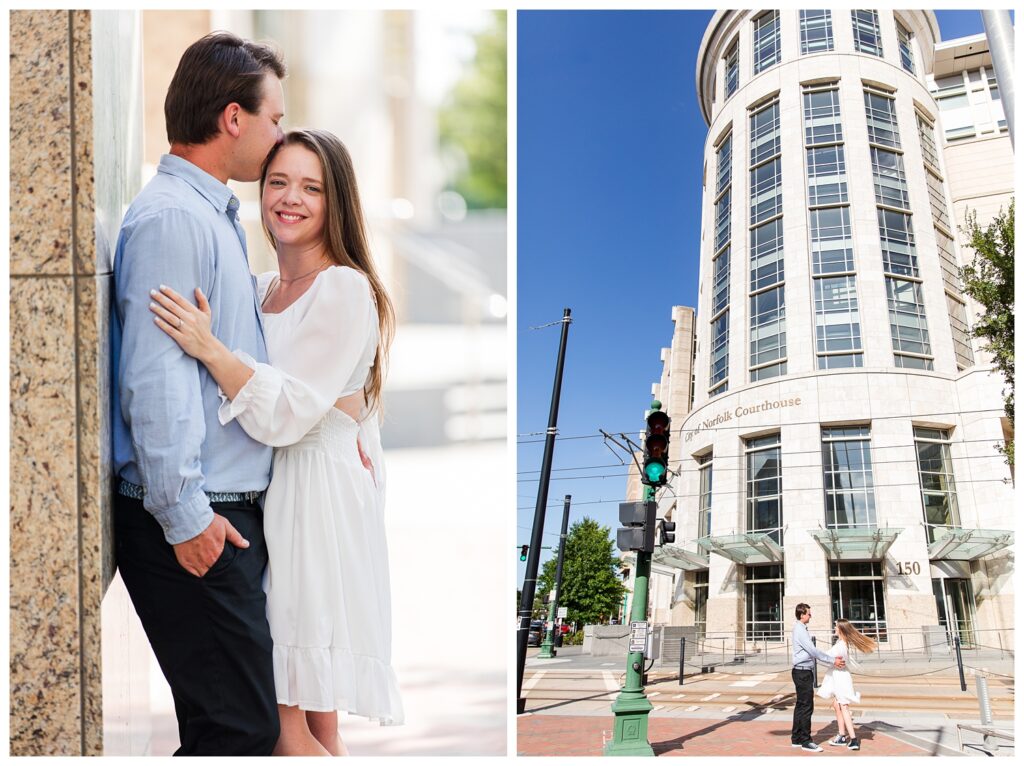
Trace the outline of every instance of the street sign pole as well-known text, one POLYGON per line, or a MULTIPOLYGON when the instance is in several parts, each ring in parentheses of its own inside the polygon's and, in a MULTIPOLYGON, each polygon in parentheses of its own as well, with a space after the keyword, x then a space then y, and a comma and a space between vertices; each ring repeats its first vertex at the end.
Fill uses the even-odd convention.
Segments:
POLYGON ((558 609, 558 601, 561 590, 562 576, 569 515, 571 500, 571 495, 566 495, 564 499, 564 505, 558 554, 556 568, 555 595, 551 602, 549 614, 549 621, 552 627, 547 633, 537 658, 554 658, 557 653, 554 649, 555 637, 555 622, 558 609))

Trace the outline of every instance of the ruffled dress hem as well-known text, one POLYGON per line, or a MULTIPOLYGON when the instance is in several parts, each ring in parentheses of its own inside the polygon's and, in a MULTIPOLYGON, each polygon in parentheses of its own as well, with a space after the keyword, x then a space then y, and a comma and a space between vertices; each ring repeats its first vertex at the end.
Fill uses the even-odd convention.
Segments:
POLYGON ((404 714, 396 678, 390 665, 373 656, 356 654, 341 648, 301 647, 274 644, 273 659, 278 704, 297 707, 314 712, 342 711, 377 721, 384 727, 404 724, 404 714))

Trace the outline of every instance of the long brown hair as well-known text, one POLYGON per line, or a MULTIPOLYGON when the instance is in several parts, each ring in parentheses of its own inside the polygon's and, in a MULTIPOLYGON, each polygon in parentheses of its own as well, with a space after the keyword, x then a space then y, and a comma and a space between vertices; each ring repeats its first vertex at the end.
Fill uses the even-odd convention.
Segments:
MULTIPOLYGON (((318 157, 324 178, 324 200, 325 220, 323 238, 328 257, 337 265, 350 267, 360 272, 368 279, 377 310, 380 337, 369 379, 363 389, 370 409, 379 406, 389 349, 394 335, 395 319, 393 305, 379 276, 369 249, 363 213, 351 156, 342 142, 328 131, 309 129, 290 131, 268 156, 264 164, 260 182, 260 195, 262 196, 269 165, 282 146, 299 145, 311 151, 318 157)), ((276 242, 264 221, 263 231, 275 249, 276 242)))
POLYGON ((877 642, 876 640, 861 633, 845 618, 839 618, 836 623, 840 637, 850 646, 854 647, 860 651, 868 654, 877 648, 877 642))

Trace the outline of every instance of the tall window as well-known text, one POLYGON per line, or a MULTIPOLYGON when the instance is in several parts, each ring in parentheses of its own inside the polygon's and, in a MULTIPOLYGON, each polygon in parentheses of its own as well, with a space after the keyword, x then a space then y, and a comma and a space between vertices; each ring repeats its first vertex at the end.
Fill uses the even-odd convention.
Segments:
POLYGON ((892 95, 872 90, 864 90, 869 142, 881 146, 895 148, 900 148, 898 125, 896 113, 895 100, 892 95))
POLYGON ((855 50, 880 57, 884 56, 883 54, 878 14, 876 10, 852 10, 852 21, 855 50))
POLYGON ((760 566, 745 566, 745 575, 746 639, 753 642, 783 640, 783 631, 782 608, 784 593, 783 567, 780 563, 760 566))
POLYGON ((751 265, 750 274, 750 291, 759 290, 781 282, 784 278, 782 219, 778 218, 751 230, 750 235, 751 265))
POLYGON ((781 57, 779 12, 774 10, 763 13, 754 19, 753 40, 753 72, 756 74, 778 63, 781 57))
POLYGON ((908 72, 916 76, 913 54, 912 41, 912 37, 909 31, 897 20, 896 26, 901 65, 908 72))
POLYGON ((731 222, 732 137, 730 132, 719 144, 716 150, 716 183, 712 302, 711 319, 712 338, 709 393, 712 397, 728 389, 729 292, 730 288, 731 222))
POLYGON ((712 312, 716 317, 718 313, 728 307, 729 297, 730 255, 730 249, 726 248, 715 257, 714 264, 712 307, 712 312))
POLYGON ((738 36, 732 43, 726 53, 724 62, 725 70, 725 99, 727 99, 738 89, 739 81, 738 48, 738 36))
POLYGON ((697 638, 703 640, 706 636, 706 613, 708 594, 708 587, 709 573, 707 569, 694 572, 694 624, 696 628, 697 638))
POLYGON ((826 526, 830 529, 844 529, 860 527, 876 527, 876 521, 870 449, 870 426, 825 427, 821 429, 823 473, 825 494, 826 526))
POLYGON ((833 50, 834 45, 833 40, 830 10, 800 10, 801 54, 819 53, 833 50))
POLYGON ((950 453, 951 440, 949 431, 934 428, 914 427, 914 435, 920 484, 928 543, 933 542, 937 538, 936 531, 941 528, 960 528, 960 522, 954 476, 950 453))
POLYGON ((923 158, 937 173, 939 169, 939 163, 934 134, 934 128, 931 122, 927 119, 919 112, 915 112, 921 144, 923 158))
POLYGON ((751 148, 750 235, 750 379, 754 381, 785 374, 787 370, 785 320, 783 230, 782 218, 781 131, 778 100, 774 99, 750 115, 751 148))
POLYGON ((781 444, 780 433, 746 440, 745 445, 746 469, 746 503, 747 507, 746 532, 768 533, 777 544, 782 544, 782 501, 781 444))
POLYGON ((950 220, 943 181, 939 171, 937 155, 935 149, 934 126, 921 112, 915 111, 916 121, 921 145, 935 237, 944 287, 956 362, 959 371, 974 365, 974 360, 967 315, 951 231, 950 220))
POLYGON ((715 396, 727 390, 728 362, 729 318, 729 312, 727 308, 723 314, 712 322, 712 343, 710 365, 710 396, 715 396))
POLYGON ((777 157, 755 168, 750 171, 750 203, 751 223, 757 223, 782 214, 781 158, 777 157))
POLYGON ((815 208, 810 210, 810 226, 813 275, 820 275, 852 272, 854 268, 852 232, 849 217, 849 207, 837 207, 815 208))
POLYGON ((974 364, 973 352, 969 341, 970 335, 970 328, 967 321, 965 304, 947 292, 946 297, 954 345, 954 351, 958 370, 966 369, 974 364))
POLYGON ((832 561, 829 565, 829 574, 833 621, 842 618, 848 619, 857 630, 880 641, 887 641, 887 630, 882 569, 882 563, 878 561, 862 562, 832 561))
POLYGON ((807 197, 815 315, 816 360, 818 369, 861 367, 863 357, 861 344, 852 234, 848 202, 838 84, 828 83, 806 87, 803 96, 808 188, 807 197))
POLYGON ((886 276, 890 325, 896 367, 923 369, 928 370, 933 369, 928 331, 926 323, 920 283, 886 276))
POLYGON ((842 143, 843 137, 840 115, 840 105, 838 85, 833 83, 828 85, 807 88, 804 93, 805 142, 809 145, 817 145, 842 143))
POLYGON ((932 370, 933 366, 917 258, 912 216, 909 212, 909 202, 902 156, 900 150, 900 139, 894 94, 867 87, 864 91, 865 108, 871 153, 880 241, 887 294, 894 363, 896 367, 932 370))
POLYGON ((876 200, 877 204, 904 209, 909 209, 909 196, 902 155, 896 152, 878 147, 871 147, 870 150, 876 200))
POLYGON ((808 204, 813 205, 830 205, 848 202, 844 150, 842 143, 819 147, 810 147, 806 150, 808 183, 808 204))
POLYGON ((857 298, 854 275, 814 279, 815 296, 816 350, 819 369, 861 367, 863 363, 857 298))
POLYGON ((713 454, 710 452, 697 458, 700 475, 700 490, 698 520, 698 538, 708 537, 711 533, 712 486, 713 474, 713 454))
POLYGON ((919 272, 911 221, 912 217, 908 214, 879 207, 877 211, 884 271, 889 274, 918 277, 919 272))

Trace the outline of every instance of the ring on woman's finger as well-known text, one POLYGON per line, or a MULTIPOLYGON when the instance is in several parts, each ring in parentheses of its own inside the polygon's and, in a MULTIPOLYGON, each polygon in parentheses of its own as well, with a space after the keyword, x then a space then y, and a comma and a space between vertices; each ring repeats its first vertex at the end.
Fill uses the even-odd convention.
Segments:
POLYGON ((177 317, 177 328, 179 329, 181 328, 183 323, 181 318, 179 317, 177 317))

